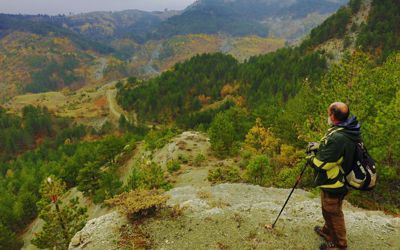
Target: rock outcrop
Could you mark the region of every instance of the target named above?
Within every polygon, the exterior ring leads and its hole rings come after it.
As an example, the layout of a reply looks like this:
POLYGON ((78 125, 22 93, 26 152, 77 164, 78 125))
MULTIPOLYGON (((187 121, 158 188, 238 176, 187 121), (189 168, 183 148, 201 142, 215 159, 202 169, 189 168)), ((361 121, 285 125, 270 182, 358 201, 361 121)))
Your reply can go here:
MULTIPOLYGON (((140 226, 141 231, 146 232, 151 241, 151 249, 316 249, 322 241, 313 231, 313 225, 322 224, 319 199, 317 195, 301 190, 296 190, 275 229, 271 231, 265 230, 264 225, 271 223, 275 218, 290 190, 283 189, 267 188, 244 184, 221 184, 213 186, 198 187, 188 186, 175 188, 169 191, 170 198, 167 205, 178 207, 183 211, 180 217, 159 216, 145 220, 140 226)), ((345 202, 344 209, 347 226, 350 249, 397 249, 400 245, 400 218, 394 218, 381 212, 361 210, 345 202)), ((119 228, 124 225, 131 226, 123 216, 115 212, 89 222, 83 230, 76 235, 70 245, 70 249, 116 249, 119 235, 119 228)))
POLYGON ((116 243, 119 237, 119 231, 122 226, 128 223, 126 217, 115 211, 108 214, 95 219, 89 221, 84 228, 75 235, 70 242, 69 249, 101 249, 105 250, 118 249, 118 247, 116 243))

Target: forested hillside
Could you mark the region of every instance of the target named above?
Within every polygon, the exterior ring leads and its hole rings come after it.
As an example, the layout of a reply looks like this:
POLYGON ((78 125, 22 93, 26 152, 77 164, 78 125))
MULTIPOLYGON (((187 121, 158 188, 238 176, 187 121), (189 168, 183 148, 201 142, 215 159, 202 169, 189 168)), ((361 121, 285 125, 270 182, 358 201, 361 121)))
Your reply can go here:
POLYGON ((189 115, 194 112, 198 112, 209 104, 223 100, 229 96, 241 97, 236 100, 239 105, 246 105, 257 109, 270 103, 277 102, 284 102, 290 97, 296 94, 300 87, 300 83, 306 76, 317 81, 326 69, 326 63, 322 54, 312 53, 308 55, 302 55, 298 49, 282 49, 273 54, 252 58, 244 64, 239 64, 233 57, 220 54, 208 54, 197 56, 181 64, 177 64, 173 69, 154 79, 134 85, 126 85, 120 90, 119 103, 128 110, 135 110, 142 119, 153 119, 165 122, 171 121, 183 115, 189 115), (241 103, 242 98, 245 103, 241 103))
POLYGON ((384 59, 390 55, 394 51, 400 49, 400 18, 398 14, 400 10, 400 6, 398 2, 389 0, 379 1, 373 0, 371 10, 368 22, 361 27, 361 30, 357 40, 357 43, 363 50, 373 54, 381 59, 384 59))
MULTIPOLYGON (((0 198, 0 249, 20 249, 22 243, 16 237, 16 233, 19 233, 38 216, 43 207, 44 195, 42 191, 43 181, 49 176, 56 176, 64 182, 67 188, 78 186, 78 189, 98 203, 122 191, 122 183, 115 177, 119 162, 115 160, 117 155, 121 153, 123 149, 133 137, 129 135, 122 137, 109 136, 95 140, 87 140, 88 136, 98 136, 98 133, 83 126, 73 125, 69 119, 54 117, 44 109, 27 106, 23 111, 23 117, 6 114, 2 109, 0 116, 1 131, 0 136, 0 155, 1 159, 0 168, 0 190, 2 194, 0 198)), ((44 234, 44 238, 37 237, 37 245, 51 244, 44 234)), ((75 232, 70 232, 71 238, 75 232)))
POLYGON ((7 114, 5 110, 0 109, 0 189, 2 194, 0 198, 0 247, 3 249, 18 249, 20 245, 15 236, 15 233, 20 231, 37 216, 37 210, 36 203, 39 199, 39 187, 42 179, 52 173, 59 175, 62 165, 48 162, 51 159, 59 161, 63 153, 68 154, 73 152, 75 146, 67 146, 62 150, 55 150, 67 140, 75 143, 85 135, 85 128, 81 126, 73 126, 68 119, 60 119, 52 116, 46 109, 32 106, 28 106, 23 109, 22 117, 14 115, 7 114))
POLYGON ((51 117, 49 113, 46 109, 35 108, 31 106, 27 106, 22 111, 22 118, 14 115, 7 114, 5 110, 1 108, 0 111, 1 126, 0 135, 0 156, 2 161, 5 161, 22 152, 34 148, 38 141, 43 141, 43 139, 53 134, 51 117))

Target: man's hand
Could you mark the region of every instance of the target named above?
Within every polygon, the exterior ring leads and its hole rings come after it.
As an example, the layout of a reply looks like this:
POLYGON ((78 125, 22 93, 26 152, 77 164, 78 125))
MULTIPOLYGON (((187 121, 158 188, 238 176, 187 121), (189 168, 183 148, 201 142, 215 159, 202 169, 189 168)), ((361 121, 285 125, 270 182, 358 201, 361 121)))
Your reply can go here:
POLYGON ((307 165, 309 165, 310 167, 314 167, 313 160, 319 148, 320 144, 317 142, 309 142, 307 147, 306 150, 307 157, 306 155, 307 165))
POLYGON ((313 153, 314 154, 318 151, 320 144, 317 142, 309 142, 307 147, 306 149, 306 153, 309 154, 313 153))
POLYGON ((311 152, 307 154, 306 158, 307 164, 308 165, 311 167, 314 167, 313 160, 313 159, 315 156, 315 155, 314 151, 311 151, 311 152))

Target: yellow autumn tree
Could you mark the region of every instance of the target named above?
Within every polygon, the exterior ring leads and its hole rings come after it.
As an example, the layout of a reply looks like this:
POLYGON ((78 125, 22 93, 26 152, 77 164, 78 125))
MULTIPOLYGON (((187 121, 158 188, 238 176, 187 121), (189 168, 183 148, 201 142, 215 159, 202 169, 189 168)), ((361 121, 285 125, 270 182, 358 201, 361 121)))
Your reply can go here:
POLYGON ((235 88, 231 85, 229 84, 227 84, 223 86, 220 92, 221 97, 225 97, 229 95, 231 95, 235 92, 235 88))
POLYGON ((279 153, 279 149, 280 141, 279 139, 275 137, 271 130, 264 127, 260 118, 257 118, 255 126, 251 128, 246 136, 245 143, 245 148, 256 153, 265 154, 270 157, 272 157, 279 153))
POLYGON ((198 100, 199 100, 202 106, 204 106, 210 103, 211 97, 207 96, 203 94, 198 96, 198 100))
POLYGON ((280 147, 280 151, 278 155, 277 155, 271 159, 271 164, 279 168, 286 167, 294 167, 298 164, 300 160, 304 158, 304 152, 301 151, 290 145, 284 144, 283 143, 280 147))

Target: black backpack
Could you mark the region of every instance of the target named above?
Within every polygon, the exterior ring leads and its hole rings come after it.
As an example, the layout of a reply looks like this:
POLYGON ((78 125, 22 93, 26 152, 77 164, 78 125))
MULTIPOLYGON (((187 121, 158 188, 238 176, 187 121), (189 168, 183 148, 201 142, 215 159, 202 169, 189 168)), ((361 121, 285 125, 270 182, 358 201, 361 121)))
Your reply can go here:
POLYGON ((368 191, 373 189, 376 185, 377 177, 375 161, 372 159, 362 141, 358 141, 360 142, 356 142, 356 146, 355 155, 353 166, 350 172, 344 174, 347 185, 355 189, 364 191, 368 191))

